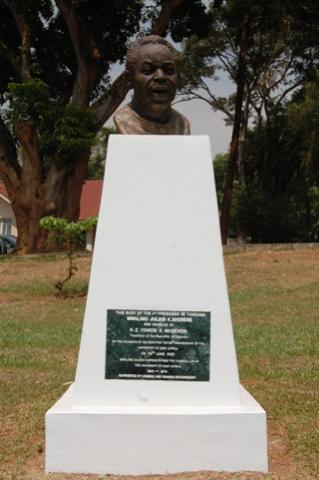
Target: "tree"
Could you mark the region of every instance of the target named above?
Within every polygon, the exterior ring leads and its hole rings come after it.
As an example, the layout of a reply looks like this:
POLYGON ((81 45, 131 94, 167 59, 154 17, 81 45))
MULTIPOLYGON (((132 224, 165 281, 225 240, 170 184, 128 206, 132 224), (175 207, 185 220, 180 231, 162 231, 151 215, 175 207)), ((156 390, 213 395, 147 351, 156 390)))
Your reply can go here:
POLYGON ((308 168, 309 173, 318 180, 319 178, 319 69, 313 81, 306 83, 303 89, 294 96, 291 102, 287 105, 289 124, 293 133, 298 132, 302 136, 303 140, 301 155, 308 168))
MULTIPOLYGON (((318 132, 319 92, 318 81, 306 83, 305 87, 297 91, 289 101, 282 104, 276 114, 257 122, 248 130, 244 154, 245 186, 235 182, 234 198, 232 204, 232 217, 231 226, 254 242, 318 241, 319 235, 319 180, 318 157, 319 149, 318 132)), ((224 161, 219 167, 219 172, 224 172, 224 167, 224 161)), ((220 179, 219 184, 222 190, 223 177, 219 174, 220 179)))
POLYGON ((248 131, 245 149, 245 166, 246 184, 245 189, 241 188, 236 198, 237 220, 240 230, 254 242, 314 241, 318 236, 318 209, 319 179, 318 172, 314 171, 309 161, 308 153, 311 147, 311 136, 305 130, 300 128, 294 123, 289 111, 290 104, 268 122, 264 121, 261 125, 256 126, 248 131), (273 143, 268 145, 269 129, 273 143))
POLYGON ((2 27, 0 33, 0 102, 2 106, 0 121, 0 174, 4 181, 17 221, 19 236, 19 249, 30 252, 39 249, 44 244, 45 234, 39 225, 40 218, 47 215, 53 215, 71 220, 77 219, 82 185, 86 177, 90 150, 96 134, 124 98, 129 88, 129 80, 124 72, 111 84, 109 74, 112 63, 123 60, 129 40, 138 33, 154 32, 165 35, 168 29, 175 40, 179 41, 186 36, 200 31, 204 32, 208 21, 203 2, 199 0, 154 0, 153 4, 139 0, 115 0, 111 2, 100 0, 0 0, 0 12, 2 27))
MULTIPOLYGON (((190 38, 186 43, 185 54, 185 74, 183 92, 187 99, 198 98, 208 102, 214 110, 220 110, 225 114, 227 122, 233 125, 230 147, 230 155, 224 191, 224 197, 221 209, 221 227, 223 244, 227 242, 229 216, 235 176, 238 172, 241 184, 245 185, 243 153, 249 118, 254 113, 261 125, 265 117, 270 126, 271 118, 279 114, 281 107, 293 91, 301 87, 307 75, 314 71, 318 63, 319 8, 313 0, 305 0, 296 4, 274 0, 269 1, 259 0, 253 3, 246 1, 238 2, 230 0, 212 3, 213 26, 208 37, 203 39, 190 38), (204 78, 215 76, 219 70, 226 71, 236 86, 236 93, 228 98, 217 97, 204 78)), ((266 132, 269 138, 268 145, 271 146, 271 127, 266 132)), ((271 149, 264 153, 269 156, 271 149)))

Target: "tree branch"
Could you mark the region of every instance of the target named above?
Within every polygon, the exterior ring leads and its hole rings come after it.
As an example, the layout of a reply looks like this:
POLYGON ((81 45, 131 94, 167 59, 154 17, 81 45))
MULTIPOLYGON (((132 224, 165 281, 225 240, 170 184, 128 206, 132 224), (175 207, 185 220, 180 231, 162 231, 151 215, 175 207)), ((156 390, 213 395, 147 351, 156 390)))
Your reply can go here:
POLYGON ((17 11, 14 2, 8 0, 4 0, 7 5, 11 11, 15 19, 21 38, 20 66, 20 72, 22 81, 29 81, 32 77, 30 67, 30 56, 31 58, 30 44, 31 30, 29 25, 25 18, 22 14, 17 11))
POLYGON ((75 104, 80 107, 84 108, 88 106, 90 98, 92 86, 96 73, 96 65, 93 64, 97 62, 99 55, 96 55, 97 58, 91 57, 92 63, 89 64, 85 58, 84 52, 82 46, 82 35, 79 24, 73 9, 68 6, 64 0, 56 0, 56 3, 62 15, 67 26, 72 43, 75 52, 77 68, 76 76, 73 88, 71 103, 75 104))
POLYGON ((203 101, 207 103, 212 108, 221 112, 226 115, 227 119, 232 122, 234 118, 233 115, 224 105, 221 97, 215 96, 205 81, 201 79, 198 86, 193 89, 191 87, 183 89, 181 95, 186 95, 186 97, 182 97, 174 103, 174 105, 178 103, 189 101, 194 99, 198 99, 203 101), (203 91, 207 93, 207 97, 199 93, 200 89, 205 90, 203 91))
POLYGON ((223 68, 232 78, 233 76, 233 66, 231 62, 228 58, 226 54, 218 53, 216 56, 219 60, 222 66, 218 67, 221 69, 223 68))
POLYGON ((32 179, 35 185, 41 184, 43 167, 38 148, 38 140, 37 133, 32 122, 33 121, 25 121, 17 124, 15 130, 16 136, 22 148, 22 159, 23 163, 22 176, 22 182, 28 183, 32 179))
POLYGON ((212 106, 211 100, 210 100, 196 92, 189 91, 188 93, 186 90, 185 94, 187 95, 186 97, 182 97, 173 103, 173 105, 175 105, 179 103, 185 102, 198 99, 199 100, 206 102, 211 108, 212 106))
POLYGON ((276 101, 275 106, 276 107, 280 104, 289 93, 304 83, 302 79, 300 79, 297 81, 284 91, 276 101))
POLYGON ((17 153, 15 144, 13 139, 7 127, 0 116, 0 173, 4 180, 9 193, 15 191, 19 182, 19 178, 21 175, 21 167, 17 160, 17 153))
MULTIPOLYGON (((293 61, 292 57, 287 63, 283 72, 279 77, 279 78, 269 85, 267 89, 267 93, 270 94, 270 92, 276 89, 280 84, 282 82, 285 80, 293 62, 293 61)), ((282 60, 278 60, 277 62, 274 62, 273 69, 275 69, 275 71, 279 71, 279 68, 282 64, 282 60)), ((269 71, 271 67, 271 65, 270 64, 268 67, 269 71)))
POLYGON ((119 75, 113 83, 110 89, 99 99, 91 105, 90 110, 97 118, 97 130, 103 126, 107 119, 111 116, 121 103, 124 99, 130 88, 130 82, 128 74, 125 70, 119 75))
POLYGON ((172 15, 176 8, 180 6, 184 1, 185 0, 165 0, 161 11, 158 17, 152 26, 152 32, 153 34, 163 36, 167 27, 169 21, 172 15))
MULTIPOLYGON (((177 101, 176 99, 172 104, 172 106, 174 106, 180 103, 188 102, 189 101, 199 99, 196 94, 193 94, 185 92, 185 94, 183 94, 179 97, 177 97, 177 101), (185 95, 187 96, 182 96, 185 95)), ((204 98, 202 99, 208 103, 209 103, 206 98, 204 98)))

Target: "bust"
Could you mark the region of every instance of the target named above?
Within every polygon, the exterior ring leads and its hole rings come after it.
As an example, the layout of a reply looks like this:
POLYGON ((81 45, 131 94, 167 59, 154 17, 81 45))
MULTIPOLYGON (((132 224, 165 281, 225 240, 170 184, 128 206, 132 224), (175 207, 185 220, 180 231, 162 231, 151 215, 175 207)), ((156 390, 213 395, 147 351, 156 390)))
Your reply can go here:
POLYGON ((176 93, 178 78, 177 54, 173 47, 166 40, 159 36, 152 35, 142 37, 133 42, 127 51, 126 66, 130 81, 130 85, 134 91, 132 101, 117 112, 114 118, 115 125, 119 133, 124 134, 171 134, 182 135, 190 133, 190 126, 187 118, 172 108, 171 105, 176 93))

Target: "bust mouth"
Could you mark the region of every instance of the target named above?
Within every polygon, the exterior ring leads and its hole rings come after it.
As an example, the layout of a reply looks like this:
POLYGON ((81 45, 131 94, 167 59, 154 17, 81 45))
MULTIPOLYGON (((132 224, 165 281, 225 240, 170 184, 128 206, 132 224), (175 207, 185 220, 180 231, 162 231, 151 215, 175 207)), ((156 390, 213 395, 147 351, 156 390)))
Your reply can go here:
POLYGON ((163 86, 157 86, 151 87, 150 92, 150 98, 153 98, 154 101, 162 103, 163 102, 171 102, 174 96, 174 92, 173 91, 170 87, 166 85, 161 85, 163 86))
POLYGON ((165 87, 155 86, 157 87, 152 87, 151 90, 152 93, 161 94, 169 94, 171 93, 171 89, 169 87, 165 87))

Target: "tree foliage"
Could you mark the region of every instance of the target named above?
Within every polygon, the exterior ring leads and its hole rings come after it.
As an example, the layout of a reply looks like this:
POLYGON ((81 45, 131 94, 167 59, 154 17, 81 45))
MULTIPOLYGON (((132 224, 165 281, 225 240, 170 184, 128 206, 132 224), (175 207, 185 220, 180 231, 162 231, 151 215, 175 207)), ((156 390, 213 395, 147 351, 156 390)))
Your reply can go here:
MULTIPOLYGON (((314 91, 313 85, 307 87, 308 93, 304 92, 293 99, 269 122, 258 123, 248 130, 245 146, 244 157, 245 185, 240 184, 239 179, 235 180, 232 207, 230 213, 230 231, 253 242, 319 241, 319 171, 316 164, 317 155, 313 156, 313 142, 316 137, 313 132, 319 127, 315 119, 318 112, 318 93, 315 101, 309 99, 314 91)), ((220 198, 223 192, 228 156, 219 156, 215 169, 220 198)))
POLYGON ((223 242, 226 242, 230 211, 230 206, 237 175, 244 190, 246 181, 245 172, 244 145, 249 124, 252 120, 258 123, 264 135, 264 154, 270 165, 274 162, 273 156, 278 154, 272 149, 274 132, 273 126, 280 123, 281 114, 292 95, 302 91, 306 82, 314 79, 319 65, 319 3, 312 0, 303 0, 299 2, 291 2, 279 0, 258 0, 253 2, 247 1, 225 0, 211 3, 212 25, 209 35, 203 38, 192 37, 186 41, 184 60, 183 91, 184 100, 197 98, 207 102, 213 109, 223 112, 227 123, 233 125, 229 159, 221 211, 221 226, 223 242), (221 71, 227 74, 233 82, 236 89, 235 93, 227 97, 218 97, 207 81, 207 77, 216 78, 221 71))

